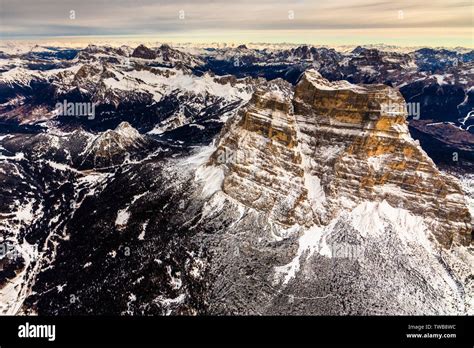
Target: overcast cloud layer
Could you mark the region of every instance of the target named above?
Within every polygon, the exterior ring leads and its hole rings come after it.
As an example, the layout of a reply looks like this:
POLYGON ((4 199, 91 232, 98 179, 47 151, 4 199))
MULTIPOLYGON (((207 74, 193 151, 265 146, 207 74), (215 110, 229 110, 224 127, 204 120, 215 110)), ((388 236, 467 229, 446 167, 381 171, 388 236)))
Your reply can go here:
POLYGON ((139 36, 196 37, 196 33, 201 33, 211 41, 214 34, 217 40, 225 39, 226 35, 234 40, 246 41, 250 40, 263 41, 268 37, 272 41, 285 41, 300 38, 311 38, 316 34, 337 40, 345 39, 382 38, 386 37, 392 40, 411 40, 418 45, 420 41, 441 39, 472 47, 473 5, 472 0, 242 0, 238 1, 224 0, 67 0, 0 0, 0 27, 3 38, 23 37, 28 38, 65 36, 134 35, 139 36))

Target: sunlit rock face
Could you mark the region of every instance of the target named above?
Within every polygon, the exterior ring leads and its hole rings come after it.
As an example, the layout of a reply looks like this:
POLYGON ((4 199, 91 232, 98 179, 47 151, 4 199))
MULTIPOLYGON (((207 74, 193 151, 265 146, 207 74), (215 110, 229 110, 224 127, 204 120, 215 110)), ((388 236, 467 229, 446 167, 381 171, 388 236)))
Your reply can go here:
POLYGON ((417 143, 409 136, 403 98, 399 92, 385 85, 354 85, 345 81, 329 82, 314 70, 309 70, 303 76, 293 92, 290 86, 281 81, 273 85, 273 90, 257 91, 249 103, 232 124, 227 125, 213 159, 214 163, 226 165, 222 191, 248 206, 269 213, 269 217, 285 225, 326 225, 343 211, 353 209, 363 201, 386 202, 391 206, 405 209, 417 216, 421 216, 439 243, 448 249, 453 242, 468 246, 471 241, 471 219, 465 199, 457 182, 438 171, 434 164, 417 143))
POLYGON ((270 90, 258 90, 236 120, 227 125, 217 150, 213 157, 215 163, 226 165, 226 173, 223 185, 223 191, 230 196, 253 208, 269 213, 269 217, 285 225, 290 225, 297 222, 303 225, 308 224, 312 220, 307 199, 307 191, 304 185, 304 173, 301 164, 301 158, 297 143, 296 124, 293 112, 293 106, 291 101, 293 93, 291 86, 282 80, 278 80, 272 84, 270 90))
POLYGON ((397 105, 405 105, 400 93, 389 87, 381 85, 369 85, 357 86, 344 82, 329 83, 314 71, 308 71, 296 88, 294 105, 300 131, 304 134, 302 138, 304 156, 311 158, 310 173, 322 178, 322 185, 328 198, 328 207, 342 206, 356 204, 363 200, 378 201, 386 200, 390 205, 404 208, 416 215, 423 216, 438 240, 443 246, 448 247, 455 241, 465 245, 470 244, 472 227, 469 212, 460 187, 456 181, 439 172, 431 160, 414 140, 409 135, 406 120, 406 112, 397 105))

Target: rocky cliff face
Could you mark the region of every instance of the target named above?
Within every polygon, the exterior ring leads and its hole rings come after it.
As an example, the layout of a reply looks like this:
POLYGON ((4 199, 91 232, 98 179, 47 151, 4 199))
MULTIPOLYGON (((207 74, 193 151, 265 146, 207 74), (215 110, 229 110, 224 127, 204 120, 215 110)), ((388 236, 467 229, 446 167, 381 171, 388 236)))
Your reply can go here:
POLYGON ((303 170, 301 166, 301 155, 297 147, 296 123, 291 102, 292 90, 288 83, 280 80, 273 85, 273 90, 257 91, 247 107, 241 111, 237 124, 228 125, 229 132, 225 134, 213 158, 215 164, 224 164, 226 168, 226 173, 223 185, 223 191, 246 205, 262 211, 268 212, 270 217, 283 224, 290 225, 297 222, 304 224, 311 221, 310 210, 306 200, 307 193, 304 185, 303 170))
POLYGON ((293 92, 282 80, 277 84, 279 90, 255 93, 250 103, 241 113, 240 118, 223 137, 213 159, 217 164, 225 164, 226 175, 223 181, 223 191, 248 206, 269 213, 269 217, 285 225, 299 224, 309 226, 313 224, 328 224, 344 210, 351 210, 364 201, 379 202, 386 201, 390 206, 403 208, 417 216, 422 216, 439 243, 447 249, 454 243, 469 245, 471 241, 471 218, 461 189, 457 182, 441 173, 419 145, 409 135, 406 119, 406 112, 398 107, 405 104, 400 93, 385 85, 353 85, 345 81, 330 83, 313 70, 305 73, 293 92))
POLYGON ((312 175, 327 178, 321 182, 328 198, 328 205, 341 205, 342 199, 353 204, 364 200, 377 201, 385 200, 392 206, 403 207, 415 214, 424 217, 438 240, 444 247, 449 247, 454 240, 465 245, 470 244, 472 227, 470 223, 470 216, 460 186, 454 181, 438 171, 434 164, 418 144, 410 138, 406 121, 406 112, 397 106, 405 105, 402 95, 389 87, 380 85, 360 86, 356 87, 343 83, 328 83, 314 72, 307 72, 295 91, 295 112, 299 121, 301 131, 310 143, 303 153, 308 157, 316 153, 324 153, 326 149, 335 149, 328 158, 322 161, 314 157, 311 166, 312 175))

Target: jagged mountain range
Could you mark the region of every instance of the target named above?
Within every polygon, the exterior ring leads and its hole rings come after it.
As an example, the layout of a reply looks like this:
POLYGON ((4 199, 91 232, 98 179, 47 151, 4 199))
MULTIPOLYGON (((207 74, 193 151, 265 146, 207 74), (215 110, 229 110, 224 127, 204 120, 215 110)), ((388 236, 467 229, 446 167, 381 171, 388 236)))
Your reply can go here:
POLYGON ((472 52, 422 49, 407 54, 360 47, 348 52, 305 46, 284 49, 214 48, 179 49, 168 46, 109 47, 92 45, 80 50, 38 47, 27 53, 1 53, 0 62, 0 229, 3 246, 9 250, 0 261, 0 311, 5 314, 168 314, 473 314, 473 213, 472 168, 474 147, 472 121, 466 114, 473 108, 472 52), (64 102, 93 104, 93 117, 60 114, 57 106, 64 102), (384 106, 419 102, 420 118, 384 106))
MULTIPOLYGON (((83 50, 59 49, 35 47, 30 52, 17 54, 2 53, 2 78, 0 82, 2 119, 20 118, 24 122, 32 114, 32 122, 37 124, 38 120, 34 113, 52 111, 57 100, 91 101, 97 104, 98 112, 108 113, 110 108, 132 110, 138 121, 124 119, 137 128, 152 127, 156 117, 150 122, 147 115, 155 114, 162 115, 175 114, 177 125, 183 118, 178 106, 180 97, 171 94, 166 88, 173 88, 182 93, 191 85, 187 77, 192 76, 209 79, 209 75, 262 78, 268 79, 283 78, 294 85, 305 69, 314 68, 330 81, 347 80, 352 83, 382 83, 398 88, 408 103, 419 104, 419 115, 409 115, 410 129, 415 137, 423 142, 428 152, 437 162, 447 158, 457 149, 461 158, 460 165, 470 165, 474 158, 470 146, 473 141, 473 121, 471 117, 466 118, 473 107, 473 53, 451 51, 444 49, 420 49, 410 53, 392 52, 370 48, 358 47, 349 52, 339 52, 331 48, 303 46, 286 49, 249 49, 243 45, 238 47, 178 50, 167 45, 151 48, 141 45, 135 48, 126 46, 114 47, 90 45, 83 50), (173 83, 168 84, 168 76, 162 76, 162 86, 156 86, 158 74, 174 74, 173 83), (437 151, 430 151, 431 146, 437 151)), ((200 105, 205 104, 207 109, 217 107, 218 100, 195 100, 200 105)), ((105 125, 102 129, 117 127, 116 123, 105 125)), ((200 113, 194 107, 188 113, 200 113)), ((108 117, 101 117, 103 124, 108 117)))

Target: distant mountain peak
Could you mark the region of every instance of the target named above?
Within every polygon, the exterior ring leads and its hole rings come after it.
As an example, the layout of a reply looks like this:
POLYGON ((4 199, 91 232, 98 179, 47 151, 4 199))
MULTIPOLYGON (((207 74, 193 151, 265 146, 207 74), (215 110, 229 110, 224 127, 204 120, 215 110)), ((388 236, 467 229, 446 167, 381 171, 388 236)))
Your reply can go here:
POLYGON ((156 52, 142 44, 135 48, 132 54, 132 57, 146 59, 155 59, 157 56, 156 52))

